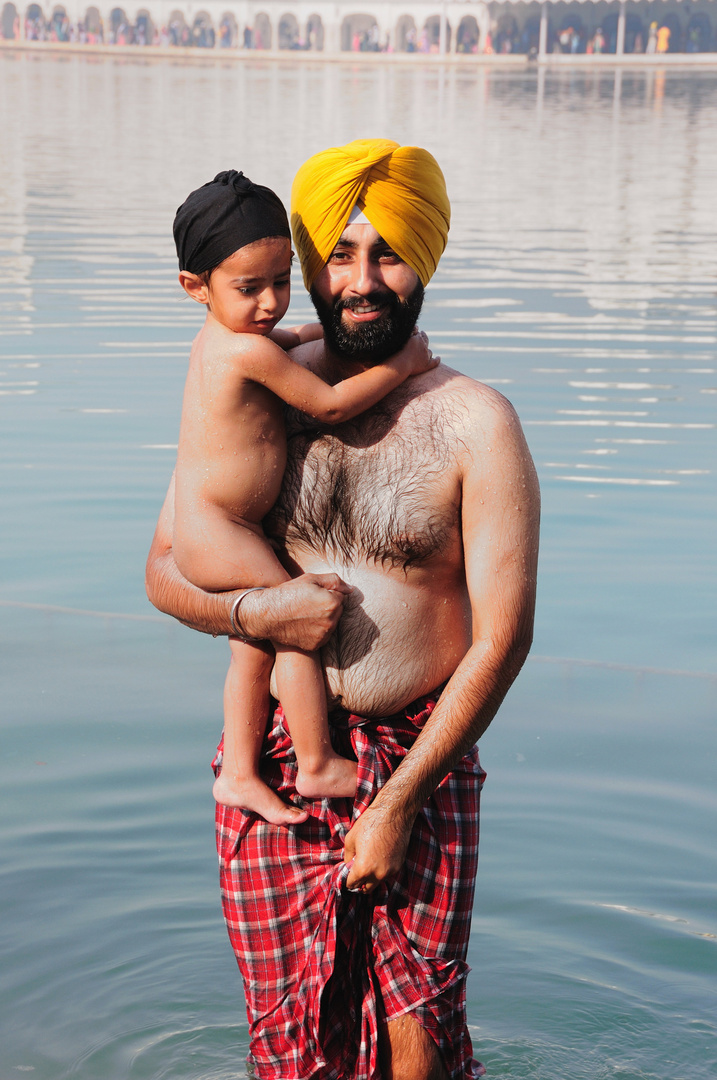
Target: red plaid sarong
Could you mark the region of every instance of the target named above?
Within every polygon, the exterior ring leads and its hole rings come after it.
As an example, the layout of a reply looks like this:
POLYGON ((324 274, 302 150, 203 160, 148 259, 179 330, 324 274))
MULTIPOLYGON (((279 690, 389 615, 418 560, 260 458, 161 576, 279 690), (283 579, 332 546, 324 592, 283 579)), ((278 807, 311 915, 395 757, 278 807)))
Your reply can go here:
MULTIPOLYGON (((473 1059, 465 1012, 466 957, 477 870, 480 790, 485 776, 475 747, 441 783, 416 821, 403 870, 397 879, 365 895, 345 890, 348 868, 342 858, 345 834, 399 764, 435 706, 437 695, 421 698, 395 717, 368 720, 348 713, 331 717, 332 739, 338 752, 358 759, 357 799, 303 801, 295 792, 296 759, 281 706, 277 707, 264 743, 261 776, 284 797, 313 811, 307 822, 290 828, 271 825, 252 814, 218 805, 216 819, 222 901, 226 925, 244 982, 255 1073, 263 1080, 379 1080, 377 1025, 410 1012, 435 1041, 451 1080, 472 1080, 485 1074, 483 1066, 473 1059)), ((221 767, 221 750, 213 765, 221 767)))

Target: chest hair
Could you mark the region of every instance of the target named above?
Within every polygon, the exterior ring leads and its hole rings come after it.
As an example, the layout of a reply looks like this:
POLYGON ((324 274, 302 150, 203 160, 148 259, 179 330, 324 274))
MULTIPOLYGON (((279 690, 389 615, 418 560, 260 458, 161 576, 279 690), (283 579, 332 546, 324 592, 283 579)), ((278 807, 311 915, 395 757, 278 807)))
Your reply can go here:
POLYGON ((393 395, 373 409, 338 427, 318 429, 314 423, 295 413, 288 418, 288 460, 281 494, 266 523, 267 532, 288 549, 308 549, 347 565, 365 563, 404 569, 429 560, 434 553, 445 547, 460 515, 451 485, 446 499, 446 474, 455 467, 455 427, 444 399, 439 410, 434 394, 402 402, 393 395))

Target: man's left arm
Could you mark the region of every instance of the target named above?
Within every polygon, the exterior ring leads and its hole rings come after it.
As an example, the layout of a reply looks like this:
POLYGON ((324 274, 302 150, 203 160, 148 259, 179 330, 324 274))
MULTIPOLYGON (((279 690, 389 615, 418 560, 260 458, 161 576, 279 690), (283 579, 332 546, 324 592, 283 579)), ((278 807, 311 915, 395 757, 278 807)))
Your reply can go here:
POLYGON ((487 729, 524 662, 531 645, 536 585, 539 523, 539 490, 535 470, 516 414, 504 398, 488 390, 489 401, 478 395, 466 441, 462 481, 462 524, 466 579, 472 612, 473 642, 442 694, 438 704, 403 762, 347 835, 344 858, 354 862, 346 886, 371 888, 387 877, 395 875, 403 864, 415 817, 438 785, 487 729))

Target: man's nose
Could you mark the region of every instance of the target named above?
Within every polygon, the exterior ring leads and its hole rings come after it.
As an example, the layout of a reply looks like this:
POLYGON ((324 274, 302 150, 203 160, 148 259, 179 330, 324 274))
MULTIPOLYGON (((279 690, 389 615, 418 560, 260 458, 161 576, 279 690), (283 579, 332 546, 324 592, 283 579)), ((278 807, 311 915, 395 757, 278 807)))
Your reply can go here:
POLYGON ((371 258, 369 254, 360 253, 354 260, 350 288, 355 294, 363 296, 368 295, 383 286, 380 268, 371 258))

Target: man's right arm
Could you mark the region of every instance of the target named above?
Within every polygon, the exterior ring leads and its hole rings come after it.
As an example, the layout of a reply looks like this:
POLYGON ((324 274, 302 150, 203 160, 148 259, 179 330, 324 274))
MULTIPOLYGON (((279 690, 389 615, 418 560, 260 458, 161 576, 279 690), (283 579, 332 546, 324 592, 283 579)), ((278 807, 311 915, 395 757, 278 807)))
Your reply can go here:
MULTIPOLYGON (((307 574, 274 587, 246 595, 241 604, 241 623, 248 636, 265 639, 296 648, 313 651, 325 645, 341 617, 345 599, 352 589, 335 574, 307 574)), ((147 561, 145 582, 148 598, 155 607, 195 630, 216 636, 234 634, 231 619, 232 604, 240 591, 210 593, 193 586, 180 572, 173 557, 172 542, 174 510, 174 480, 173 476, 161 512, 147 561)))

